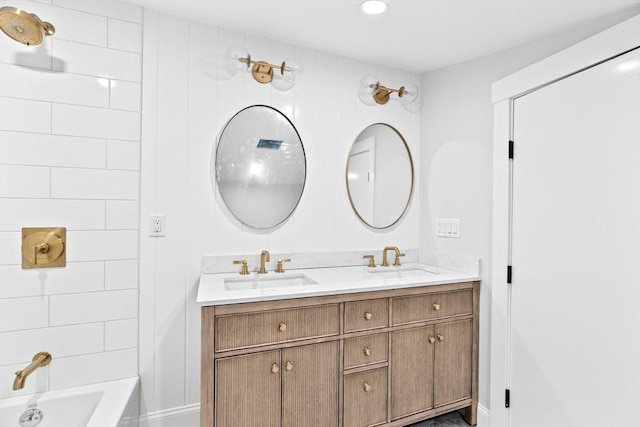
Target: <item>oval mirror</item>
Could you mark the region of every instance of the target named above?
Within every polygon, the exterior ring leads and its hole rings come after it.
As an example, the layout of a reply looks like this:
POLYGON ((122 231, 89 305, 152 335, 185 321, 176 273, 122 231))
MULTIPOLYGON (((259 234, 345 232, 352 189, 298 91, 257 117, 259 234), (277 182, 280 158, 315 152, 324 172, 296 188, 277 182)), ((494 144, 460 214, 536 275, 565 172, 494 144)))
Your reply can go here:
POLYGON ((407 208, 412 194, 414 173, 412 159, 408 146, 400 133, 392 126, 382 123, 377 123, 369 126, 360 133, 352 145, 347 163, 346 174, 347 190, 352 207, 359 218, 368 225, 374 228, 388 228, 400 220, 407 208))
POLYGON ((306 158, 301 139, 294 125, 279 111, 271 107, 260 105, 245 108, 233 116, 225 126, 220 136, 215 157, 215 171, 216 181, 222 198, 232 215, 245 225, 257 229, 268 229, 283 223, 294 211, 302 195, 306 177, 306 158))

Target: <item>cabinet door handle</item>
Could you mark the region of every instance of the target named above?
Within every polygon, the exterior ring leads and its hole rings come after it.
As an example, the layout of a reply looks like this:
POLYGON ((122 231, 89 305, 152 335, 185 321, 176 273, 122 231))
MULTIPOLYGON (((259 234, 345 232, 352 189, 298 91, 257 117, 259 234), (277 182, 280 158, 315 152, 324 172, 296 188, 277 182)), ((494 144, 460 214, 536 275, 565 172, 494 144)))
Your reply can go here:
POLYGON ((433 304, 433 308, 435 311, 439 311, 440 309, 440 305, 439 303, 435 303, 433 304))
POLYGON ((428 340, 429 344, 433 344, 435 342, 435 338, 433 337, 428 337, 428 340))
POLYGON ((365 382, 363 386, 364 391, 366 392, 370 392, 372 388, 370 384, 366 382, 365 382))
POLYGON ((372 313, 370 312, 365 312, 364 315, 365 320, 371 320, 372 318, 372 313))
POLYGON ((437 336, 438 341, 440 341, 440 342, 444 340, 444 339, 443 335, 439 334, 437 336))
POLYGON ((271 368, 271 372, 274 373, 274 374, 279 372, 279 367, 278 365, 274 363, 271 368))
POLYGON ((365 346, 364 351, 365 356, 371 356, 372 352, 370 348, 365 346))
POLYGON ((279 328, 278 328, 280 332, 285 332, 287 328, 287 325, 283 322, 282 321, 279 325, 279 328))
POLYGON ((289 361, 287 361, 285 365, 286 372, 287 371, 291 371, 293 368, 293 364, 289 361))

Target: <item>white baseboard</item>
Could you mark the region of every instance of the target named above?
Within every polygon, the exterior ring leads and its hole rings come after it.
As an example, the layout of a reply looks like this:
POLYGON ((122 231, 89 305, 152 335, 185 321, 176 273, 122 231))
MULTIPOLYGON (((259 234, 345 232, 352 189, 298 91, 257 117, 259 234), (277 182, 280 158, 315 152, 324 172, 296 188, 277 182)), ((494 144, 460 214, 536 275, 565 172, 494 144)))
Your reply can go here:
POLYGON ((490 427, 490 414, 489 409, 480 404, 478 404, 477 413, 477 427, 490 427))
POLYGON ((146 414, 140 416, 139 421, 139 427, 199 427, 200 419, 200 404, 194 404, 146 414))

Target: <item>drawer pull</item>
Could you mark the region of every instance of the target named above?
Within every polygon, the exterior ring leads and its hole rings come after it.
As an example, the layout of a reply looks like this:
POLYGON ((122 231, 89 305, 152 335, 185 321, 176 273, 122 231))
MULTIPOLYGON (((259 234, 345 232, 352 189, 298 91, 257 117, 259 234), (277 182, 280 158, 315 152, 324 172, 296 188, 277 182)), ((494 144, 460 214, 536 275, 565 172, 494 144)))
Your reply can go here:
POLYGON ((444 339, 443 335, 439 334, 437 336, 438 341, 440 341, 440 342, 444 340, 444 339))
POLYGON ((279 325, 279 331, 281 332, 285 332, 287 328, 287 325, 283 322, 282 321, 279 325))
POLYGON ((433 308, 435 311, 439 311, 440 309, 440 305, 439 303, 435 303, 433 304, 433 308))
POLYGON ((435 338, 433 337, 428 337, 428 340, 429 344, 433 344, 435 342, 435 338))
POLYGON ((370 312, 365 312, 364 316, 365 320, 371 320, 372 318, 372 313, 370 312))
POLYGON ((366 382, 365 382, 363 386, 364 391, 366 392, 370 392, 372 388, 370 384, 366 382))
POLYGON ((271 368, 271 372, 274 373, 274 374, 279 372, 279 368, 277 364, 274 363, 271 368))
POLYGON ((370 348, 365 346, 364 351, 365 356, 371 356, 372 352, 370 348))
POLYGON ((286 372, 287 371, 291 371, 293 368, 293 364, 289 361, 287 361, 285 365, 286 372))

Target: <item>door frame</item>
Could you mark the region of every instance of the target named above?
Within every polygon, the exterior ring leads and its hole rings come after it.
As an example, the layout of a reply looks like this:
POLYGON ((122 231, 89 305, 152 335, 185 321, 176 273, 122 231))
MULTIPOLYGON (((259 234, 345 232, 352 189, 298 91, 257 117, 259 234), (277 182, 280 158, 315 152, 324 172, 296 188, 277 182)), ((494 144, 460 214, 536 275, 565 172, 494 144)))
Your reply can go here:
MULTIPOLYGON (((511 207, 511 183, 512 163, 509 157, 509 143, 513 135, 512 116, 514 99, 640 46, 640 14, 615 26, 494 83, 492 87, 492 102, 494 106, 493 187, 492 270, 491 333, 490 400, 490 426, 495 427, 508 427, 508 411, 505 407, 505 392, 509 384, 509 375, 510 289, 507 283, 507 267, 510 263, 511 207)), ((513 157, 517 157, 517 147, 513 157)))

